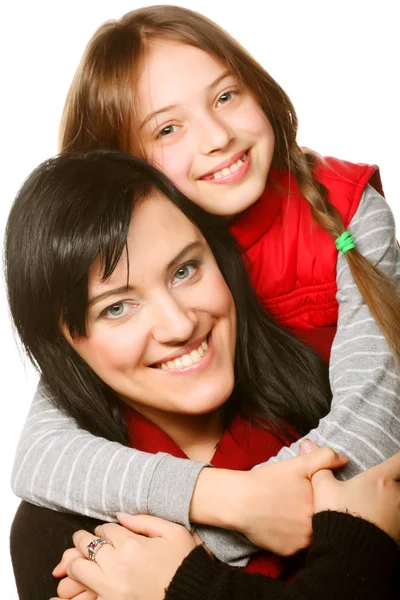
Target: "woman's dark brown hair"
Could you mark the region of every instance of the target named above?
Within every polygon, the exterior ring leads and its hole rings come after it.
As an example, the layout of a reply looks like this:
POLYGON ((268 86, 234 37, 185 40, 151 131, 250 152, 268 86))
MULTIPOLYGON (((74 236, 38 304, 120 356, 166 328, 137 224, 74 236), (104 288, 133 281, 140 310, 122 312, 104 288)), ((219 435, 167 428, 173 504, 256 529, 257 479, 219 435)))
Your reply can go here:
MULTIPOLYGON (((136 135, 134 86, 151 45, 155 40, 173 40, 196 47, 213 56, 237 75, 258 101, 273 128, 275 139, 274 166, 292 171, 304 196, 311 206, 314 219, 336 239, 345 229, 337 210, 328 202, 325 188, 313 174, 315 154, 299 147, 296 140, 298 123, 295 110, 288 96, 272 77, 224 30, 204 16, 184 8, 172 6, 153 6, 132 11, 120 19, 108 22, 100 27, 89 42, 70 89, 65 105, 60 132, 60 151, 83 151, 97 148, 118 149, 141 155, 140 140, 136 135)), ((354 248, 346 256, 352 275, 372 314, 382 331, 398 362, 400 363, 400 295, 395 283, 382 273, 354 248)))
POLYGON ((5 252, 6 278, 10 308, 14 324, 27 353, 42 375, 42 382, 53 403, 75 419, 79 426, 97 435, 123 443, 127 442, 126 428, 118 396, 89 367, 66 340, 61 323, 72 337, 86 335, 89 269, 98 258, 102 262, 104 280, 111 275, 126 247, 128 230, 134 208, 154 191, 164 195, 200 230, 215 257, 221 272, 232 294, 238 315, 235 366, 235 390, 226 405, 226 416, 239 413, 249 418, 260 418, 282 433, 288 424, 300 434, 309 432, 329 410, 331 396, 326 366, 316 354, 267 316, 257 300, 234 240, 219 217, 209 214, 188 199, 161 173, 146 162, 127 153, 96 151, 83 155, 63 154, 40 165, 25 182, 14 203, 7 223, 5 252))

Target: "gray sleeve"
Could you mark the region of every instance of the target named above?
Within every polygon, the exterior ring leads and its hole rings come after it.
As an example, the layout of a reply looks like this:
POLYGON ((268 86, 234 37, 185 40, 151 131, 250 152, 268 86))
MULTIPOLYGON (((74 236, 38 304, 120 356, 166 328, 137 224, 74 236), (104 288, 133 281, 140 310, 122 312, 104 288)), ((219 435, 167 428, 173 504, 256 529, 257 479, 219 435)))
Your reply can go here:
MULTIPOLYGON (((133 514, 152 514, 184 525, 190 530, 189 512, 192 495, 199 473, 205 463, 176 458, 164 453, 154 455, 138 451, 95 436, 78 427, 74 421, 54 407, 39 385, 19 441, 12 476, 12 486, 15 494, 31 503, 57 510, 79 513, 107 521, 115 521, 115 515, 118 511, 133 514)), ((248 559, 235 561, 236 555, 247 557, 257 549, 244 536, 212 527, 198 528, 203 532, 211 551, 233 565, 246 564, 248 559)))
POLYGON ((152 454, 141 452, 95 436, 78 427, 75 422, 54 407, 39 385, 19 441, 12 476, 12 486, 15 494, 31 503, 57 510, 70 511, 109 521, 115 520, 116 512, 152 514, 190 527, 188 516, 192 495, 200 470, 204 467, 203 463, 176 458, 164 453, 152 454))
MULTIPOLYGON (((333 396, 330 413, 306 436, 320 445, 329 445, 348 454, 349 464, 338 473, 338 478, 347 479, 393 455, 400 447, 400 379, 393 356, 378 326, 375 322, 354 281, 344 255, 339 253, 337 267, 337 298, 339 306, 338 328, 332 348, 330 363, 330 380, 333 396)), ((389 276, 400 282, 400 254, 396 239, 394 216, 386 202, 372 187, 367 186, 357 211, 348 228, 352 232, 358 251, 389 276)), ((268 462, 276 462, 299 454, 299 441, 284 449, 268 462)))
MULTIPOLYGON (((340 479, 347 479, 393 455, 400 447, 400 380, 391 351, 356 286, 344 255, 339 254, 337 266, 337 277, 339 312, 338 327, 332 348, 330 364, 330 379, 333 396, 330 413, 318 423, 318 427, 305 436, 320 445, 328 445, 347 454, 350 460, 346 467, 337 472, 340 479)), ((353 235, 358 250, 375 265, 400 283, 400 253, 396 241, 394 217, 386 201, 371 187, 367 186, 357 211, 348 228, 353 235)), ((198 528, 200 535, 207 545, 212 534, 214 547, 219 543, 216 554, 223 561, 238 566, 244 566, 255 549, 243 536, 229 532, 216 532, 210 528, 198 528)), ((299 455, 300 440, 289 447, 285 447, 264 465, 299 455)))

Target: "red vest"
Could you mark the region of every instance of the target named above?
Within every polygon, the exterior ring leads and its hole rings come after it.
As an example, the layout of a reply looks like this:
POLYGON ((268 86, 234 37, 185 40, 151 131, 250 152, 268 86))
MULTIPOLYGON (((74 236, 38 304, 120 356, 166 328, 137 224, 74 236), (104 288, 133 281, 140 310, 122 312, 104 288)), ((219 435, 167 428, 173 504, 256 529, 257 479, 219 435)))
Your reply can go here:
MULTIPOLYGON (((336 275, 337 252, 333 238, 314 221, 309 203, 302 194, 293 175, 287 172, 272 171, 264 192, 259 200, 235 220, 230 230, 246 253, 251 279, 262 305, 285 326, 297 334, 329 360, 329 352, 336 330, 338 314, 336 275)), ((329 202, 336 207, 346 228, 356 212, 365 187, 369 183, 383 194, 378 170, 376 166, 353 164, 333 158, 319 159, 313 174, 326 188, 329 202)))
MULTIPOLYGON (((271 457, 276 455, 282 447, 282 442, 274 435, 268 431, 257 426, 251 425, 240 417, 236 417, 231 424, 230 428, 225 431, 211 461, 212 465, 218 468, 237 470, 249 470, 256 465, 266 461, 271 457)), ((164 452, 179 458, 188 458, 170 436, 163 431, 156 425, 135 411, 123 404, 128 428, 130 446, 136 449, 154 454, 158 452, 164 452)), ((265 552, 260 552, 253 556, 245 570, 252 573, 256 572, 276 578, 283 574, 283 568, 286 561, 271 553, 265 552)))

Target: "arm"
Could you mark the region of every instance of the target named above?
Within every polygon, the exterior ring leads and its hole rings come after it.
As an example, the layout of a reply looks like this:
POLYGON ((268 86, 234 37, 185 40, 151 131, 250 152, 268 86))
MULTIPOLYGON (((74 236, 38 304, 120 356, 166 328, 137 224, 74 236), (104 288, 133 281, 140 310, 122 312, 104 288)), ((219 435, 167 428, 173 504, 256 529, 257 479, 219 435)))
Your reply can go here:
POLYGON ((71 588, 72 578, 101 596, 113 600, 119 598, 118 591, 122 589, 127 597, 137 600, 162 600, 168 587, 167 599, 192 598, 214 598, 218 600, 262 597, 295 599, 356 598, 387 599, 398 598, 400 593, 400 553, 397 545, 400 540, 400 485, 400 451, 391 458, 347 481, 338 481, 330 470, 320 470, 312 478, 316 516, 313 521, 313 538, 306 566, 297 576, 294 582, 286 583, 232 571, 225 565, 214 565, 202 555, 203 561, 193 563, 193 557, 201 555, 200 550, 189 558, 190 568, 178 570, 195 545, 192 536, 181 526, 149 516, 119 515, 122 525, 106 524, 96 528, 95 534, 112 542, 97 554, 95 565, 84 559, 87 546, 92 537, 91 533, 79 530, 73 537, 75 548, 65 552, 56 572, 59 577, 70 575, 60 583, 58 591, 61 598, 72 597, 66 591, 71 588))
MULTIPOLYGON (((73 421, 52 407, 51 402, 38 391, 20 441, 14 473, 14 490, 33 503, 57 509, 61 508, 111 521, 117 512, 150 513, 190 527, 188 514, 193 522, 212 524, 206 530, 207 544, 216 556, 237 566, 247 563, 247 557, 259 549, 242 535, 216 528, 241 530, 259 544, 259 530, 267 531, 268 549, 288 555, 308 545, 311 529, 312 495, 310 479, 315 471, 322 468, 338 468, 346 461, 328 449, 322 449, 307 457, 298 457, 280 464, 249 472, 231 471, 224 469, 202 469, 203 464, 175 458, 164 454, 152 455, 136 451, 96 437, 76 427, 73 421), (278 503, 280 512, 275 511, 278 503)), ((263 538, 260 543, 267 545, 263 538)))
POLYGON ((313 541, 308 554, 306 566, 291 584, 259 575, 252 575, 240 570, 231 570, 227 565, 212 560, 201 546, 196 549, 186 558, 177 572, 168 589, 165 600, 212 600, 262 600, 294 599, 299 600, 318 600, 362 598, 366 600, 388 600, 395 597, 395 583, 391 584, 395 577, 400 559, 400 554, 394 541, 379 529, 366 521, 347 514, 332 512, 323 512, 313 517, 313 541))
POLYGON ((198 475, 205 464, 176 458, 164 453, 152 454, 141 452, 95 436, 77 427, 74 421, 54 407, 39 385, 20 439, 13 469, 12 484, 14 493, 28 502, 56 510, 65 510, 109 521, 114 520, 117 512, 153 514, 189 527, 189 508, 193 491, 198 475))
MULTIPOLYGON (((345 256, 339 252, 337 267, 337 277, 339 312, 338 329, 332 348, 330 364, 330 379, 333 396, 330 413, 306 437, 321 445, 327 444, 349 456, 349 463, 340 471, 340 479, 347 479, 393 455, 400 447, 400 378, 391 352, 379 328, 373 319, 351 275, 345 256)), ((358 251, 389 276, 400 282, 400 251, 396 242, 395 225, 393 215, 386 201, 371 187, 367 186, 357 211, 348 228, 352 232, 358 251)), ((288 448, 284 448, 268 462, 276 462, 299 454, 300 439, 288 448)))
MULTIPOLYGON (((397 372, 394 359, 380 330, 373 319, 353 280, 344 255, 340 254, 338 258, 337 273, 339 312, 338 330, 332 347, 330 366, 330 378, 333 395, 331 409, 328 415, 320 420, 318 427, 305 436, 320 445, 327 445, 348 455, 350 462, 338 472, 338 478, 346 480, 391 456, 400 448, 400 378, 397 372)), ((357 212, 348 228, 353 234, 358 250, 387 274, 400 282, 400 253, 396 240, 394 218, 385 200, 372 188, 367 186, 357 212)), ((208 528, 198 528, 199 535, 208 546, 212 545, 214 553, 223 561, 238 566, 244 566, 255 549, 243 535, 208 528)), ((302 438, 289 447, 285 447, 265 464, 272 464, 299 455, 302 438)), ((198 492, 199 496, 207 494, 207 481, 213 474, 203 472, 199 479, 198 492)), ((192 502, 196 502, 196 492, 192 502)))

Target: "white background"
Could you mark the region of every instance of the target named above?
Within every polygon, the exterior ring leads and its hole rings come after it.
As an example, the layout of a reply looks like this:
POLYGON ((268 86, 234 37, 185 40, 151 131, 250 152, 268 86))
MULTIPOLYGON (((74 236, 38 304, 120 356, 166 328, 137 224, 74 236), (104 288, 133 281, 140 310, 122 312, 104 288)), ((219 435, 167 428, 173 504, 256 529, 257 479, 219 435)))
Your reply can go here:
MULTIPOLYGON (((324 154, 336 156, 356 162, 370 162, 380 164, 385 193, 400 224, 400 206, 396 182, 399 160, 398 144, 400 129, 398 116, 400 104, 399 75, 400 46, 398 32, 397 2, 390 0, 334 0, 327 1, 299 0, 180 1, 174 3, 202 12, 223 26, 247 48, 279 82, 294 102, 300 121, 299 142, 324 154)), ((0 9, 1 34, 0 47, 1 72, 0 115, 1 122, 0 171, 1 194, 0 211, 0 232, 1 238, 13 198, 23 180, 37 164, 57 151, 57 129, 66 92, 86 43, 93 32, 104 21, 149 3, 123 0, 105 1, 86 0, 68 2, 13 0, 0 9)), ((0 492, 2 511, 0 542, 1 598, 17 599, 8 550, 9 529, 18 501, 11 492, 9 483, 16 442, 35 388, 36 376, 18 351, 9 323, 3 281, 0 283, 0 354, 2 370, 2 421, 0 443, 0 492)))

